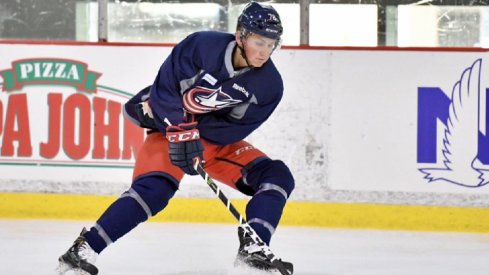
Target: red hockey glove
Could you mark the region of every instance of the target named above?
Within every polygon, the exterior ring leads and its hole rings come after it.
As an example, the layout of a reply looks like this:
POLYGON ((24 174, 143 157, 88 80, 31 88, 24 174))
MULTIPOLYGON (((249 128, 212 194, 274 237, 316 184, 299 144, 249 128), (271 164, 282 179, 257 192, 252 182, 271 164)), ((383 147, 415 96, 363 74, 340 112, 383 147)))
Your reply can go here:
POLYGON ((199 130, 196 127, 198 122, 194 122, 190 123, 182 123, 177 126, 168 126, 166 129, 166 137, 169 142, 169 153, 170 159, 173 165, 177 166, 184 171, 184 173, 191 175, 197 175, 198 173, 193 166, 193 160, 198 156, 202 162, 203 160, 203 146, 200 140, 199 130))

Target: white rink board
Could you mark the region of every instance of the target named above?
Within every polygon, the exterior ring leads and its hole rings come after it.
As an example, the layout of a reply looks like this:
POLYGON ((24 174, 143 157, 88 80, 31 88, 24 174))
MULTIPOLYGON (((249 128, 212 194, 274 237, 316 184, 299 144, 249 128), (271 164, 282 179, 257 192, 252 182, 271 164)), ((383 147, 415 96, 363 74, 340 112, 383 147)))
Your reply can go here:
MULTIPOLYGON (((355 50, 282 49, 274 54, 273 58, 282 75, 285 86, 284 99, 270 119, 247 139, 274 158, 281 159, 288 164, 294 174, 297 183, 292 199, 319 201, 351 200, 348 194, 362 197, 361 201, 370 202, 372 193, 426 194, 431 197, 445 194, 484 195, 489 193, 489 187, 466 187, 450 182, 450 172, 445 179, 429 182, 419 168, 444 168, 442 155, 444 124, 438 121, 437 163, 417 163, 418 105, 418 87, 438 87, 450 99, 452 88, 466 68, 470 67, 477 59, 481 59, 480 89, 477 94, 485 96, 484 90, 489 87, 488 52, 355 50)), ((117 193, 128 186, 131 177, 130 160, 92 159, 89 154, 82 160, 113 163, 122 167, 79 167, 74 159, 71 166, 21 166, 5 164, 14 160, 35 163, 44 161, 38 154, 39 144, 47 139, 47 119, 46 96, 52 92, 59 92, 66 96, 78 93, 75 88, 44 82, 43 85, 26 85, 15 92, 1 92, 2 114, 0 126, 6 127, 8 100, 10 95, 25 93, 29 99, 29 120, 33 153, 31 157, 5 156, 0 154, 0 191, 78 192, 85 193, 117 193), (43 102, 43 107, 34 113, 35 102, 43 102)), ((0 71, 12 70, 12 63, 29 58, 46 59, 67 59, 86 63, 89 70, 101 74, 96 83, 100 90, 95 96, 110 98, 101 91, 108 88, 124 92, 126 98, 119 93, 119 99, 109 98, 123 104, 127 97, 152 82, 160 65, 172 48, 161 46, 36 45, 0 44, 0 71)), ((184 195, 208 196, 209 192, 198 177, 186 179, 184 195)), ((473 133, 478 130, 484 135, 483 122, 486 115, 480 115, 479 129, 470 129, 470 141, 450 140, 450 144, 478 144, 473 133)), ((485 103, 481 97, 479 114, 486 114, 485 103)), ((70 162, 61 152, 55 159, 70 162)), ((472 164, 459 162, 469 172, 472 164)), ((0 142, 4 141, 6 130, 0 131, 0 142)), ((464 159, 476 159, 476 155, 465 155, 464 159)), ((489 165, 480 164, 478 168, 489 169, 489 165)), ((0 81, 5 87, 5 79, 0 77, 0 81)), ((91 100, 93 95, 82 93, 91 100)))
MULTIPOLYGON (((418 103, 418 87, 438 87, 450 97, 454 85, 460 78, 462 72, 476 60, 482 58, 480 81, 481 97, 484 90, 489 87, 489 55, 484 53, 436 52, 376 52, 358 51, 356 52, 334 52, 332 70, 337 75, 331 78, 331 138, 328 142, 329 154, 329 182, 332 189, 401 191, 416 192, 446 192, 480 194, 489 192, 489 187, 468 188, 442 180, 428 182, 418 169, 430 167, 444 168, 442 155, 444 126, 438 121, 437 164, 417 163, 418 103)), ((477 139, 467 140, 457 140, 453 138, 448 140, 456 147, 458 142, 461 146, 477 145, 477 139)), ((480 102, 481 114, 487 114, 484 104, 480 102)), ((471 162, 458 164, 470 170, 471 162)), ((468 139, 475 133, 471 131, 466 133, 468 139)), ((457 162, 455 154, 449 158, 453 162, 457 162)), ((464 156, 472 161, 476 155, 464 156)), ((458 110, 461 117, 464 110, 458 110)), ((473 120, 477 122, 478 116, 473 120)), ((489 166, 483 166, 486 170, 489 166)))

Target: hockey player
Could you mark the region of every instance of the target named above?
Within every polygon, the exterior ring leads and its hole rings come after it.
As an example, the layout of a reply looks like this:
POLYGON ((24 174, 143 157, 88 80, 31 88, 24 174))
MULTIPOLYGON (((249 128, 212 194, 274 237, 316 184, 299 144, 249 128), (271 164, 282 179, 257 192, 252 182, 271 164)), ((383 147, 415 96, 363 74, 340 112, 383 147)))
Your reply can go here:
MULTIPOLYGON (((126 234, 142 222, 162 211, 178 189, 183 174, 196 175, 192 161, 198 157, 211 177, 252 197, 246 207, 247 222, 267 245, 279 223, 286 202, 294 188, 294 180, 288 167, 281 160, 273 160, 260 150, 243 140, 269 118, 281 100, 283 92, 283 83, 280 75, 270 57, 279 44, 283 30, 279 15, 274 8, 251 1, 244 9, 239 17, 235 34, 215 32, 199 32, 193 33, 176 45, 161 67, 153 84, 141 91, 126 103, 124 108, 126 116, 141 127, 150 129, 136 160, 131 187, 125 192, 109 207, 89 230, 84 229, 69 250, 59 258, 61 275, 68 270, 84 271, 89 274, 98 274, 94 259, 108 246, 126 234)), ((236 261, 258 269, 271 270, 275 268, 245 231, 239 226, 238 233, 240 243, 236 261)), ((292 264, 283 261, 285 267, 292 273, 292 264)))

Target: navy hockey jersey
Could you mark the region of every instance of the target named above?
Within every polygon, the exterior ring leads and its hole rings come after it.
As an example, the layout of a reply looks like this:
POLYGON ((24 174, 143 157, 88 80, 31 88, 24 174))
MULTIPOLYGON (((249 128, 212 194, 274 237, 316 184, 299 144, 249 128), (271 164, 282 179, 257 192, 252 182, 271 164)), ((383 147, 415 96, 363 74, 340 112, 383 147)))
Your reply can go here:
POLYGON ((197 32, 190 35, 175 46, 160 68, 157 76, 150 88, 142 90, 127 103, 133 103, 148 100, 156 127, 160 131, 165 133, 165 129, 168 125, 165 120, 176 126, 184 120, 184 111, 195 115, 201 137, 212 143, 220 145, 230 144, 245 138, 267 120, 279 103, 283 94, 283 85, 282 78, 270 58, 261 68, 245 68, 239 71, 235 71, 232 64, 232 58, 236 43, 234 35, 228 33, 210 32, 197 32))

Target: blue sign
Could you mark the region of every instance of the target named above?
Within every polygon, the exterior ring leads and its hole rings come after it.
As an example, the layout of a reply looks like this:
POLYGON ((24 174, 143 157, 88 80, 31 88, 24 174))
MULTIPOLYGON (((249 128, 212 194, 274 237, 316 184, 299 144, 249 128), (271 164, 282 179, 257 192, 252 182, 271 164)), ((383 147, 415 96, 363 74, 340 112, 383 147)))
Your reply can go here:
POLYGON ((489 103, 489 88, 483 89, 480 84, 481 76, 482 59, 477 59, 472 65, 463 71, 460 78, 455 84, 449 97, 440 87, 418 87, 418 117, 417 140, 417 161, 421 170, 428 182, 437 181, 442 181, 466 187, 480 187, 489 183, 489 137, 485 134, 489 127, 488 107, 489 103), (485 110, 481 109, 481 98, 485 98, 485 110), (442 137, 438 137, 439 132, 443 132, 442 137), (444 127, 443 131, 440 131, 439 127, 444 127), (442 140, 441 144, 437 141, 442 140))

